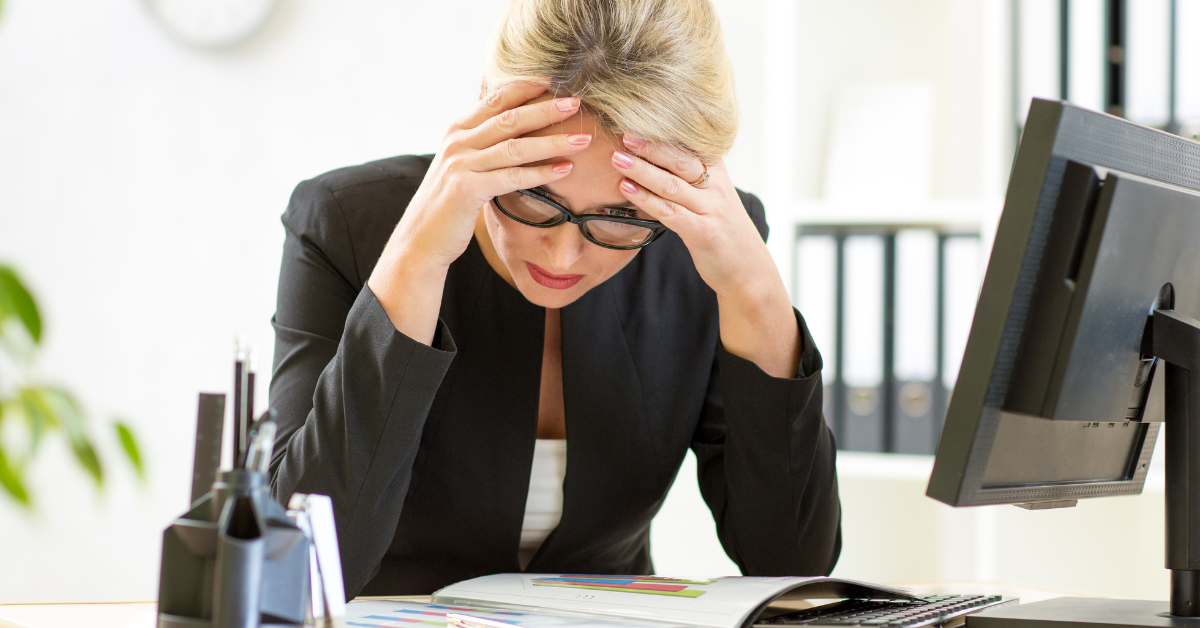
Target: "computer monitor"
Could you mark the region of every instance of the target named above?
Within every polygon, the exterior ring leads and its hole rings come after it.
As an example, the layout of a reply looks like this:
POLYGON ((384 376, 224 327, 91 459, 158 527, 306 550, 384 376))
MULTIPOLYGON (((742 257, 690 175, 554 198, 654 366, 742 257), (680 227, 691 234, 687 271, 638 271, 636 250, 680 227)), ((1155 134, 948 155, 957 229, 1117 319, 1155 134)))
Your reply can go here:
POLYGON ((1032 604, 967 620, 982 628, 1069 620, 1076 625, 1178 626, 1183 617, 1200 617, 1200 423, 1200 372, 1200 247, 1200 144, 1118 118, 1054 101, 1034 100, 1023 132, 960 372, 948 409, 927 494, 952 506, 1015 504, 1034 509, 1073 506, 1078 499, 1141 492, 1161 425, 1167 424, 1167 567, 1172 570, 1170 617, 1166 603, 1075 600, 1032 604))

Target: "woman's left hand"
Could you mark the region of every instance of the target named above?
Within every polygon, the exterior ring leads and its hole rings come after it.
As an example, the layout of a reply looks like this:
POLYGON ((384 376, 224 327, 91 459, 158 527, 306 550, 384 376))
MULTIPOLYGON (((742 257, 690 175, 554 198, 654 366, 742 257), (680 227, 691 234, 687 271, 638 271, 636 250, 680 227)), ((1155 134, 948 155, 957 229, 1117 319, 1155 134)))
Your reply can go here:
POLYGON ((799 335, 789 298, 777 268, 731 181, 722 160, 707 166, 708 180, 694 187, 690 184, 701 179, 706 168, 698 159, 657 143, 651 143, 626 135, 622 140, 629 152, 614 151, 611 163, 625 177, 618 186, 623 196, 678 235, 686 246, 701 277, 716 292, 720 309, 722 342, 730 352, 755 362, 764 370, 777 377, 793 377, 800 354, 799 335))
POLYGON ((705 166, 696 158, 658 143, 648 143, 626 134, 624 143, 629 152, 614 152, 612 159, 614 167, 625 176, 619 187, 626 198, 678 235, 687 247, 702 278, 717 294, 733 298, 750 298, 767 290, 783 289, 779 275, 764 243, 733 185, 723 161, 708 165, 709 180, 695 187, 689 184, 702 178, 705 166))

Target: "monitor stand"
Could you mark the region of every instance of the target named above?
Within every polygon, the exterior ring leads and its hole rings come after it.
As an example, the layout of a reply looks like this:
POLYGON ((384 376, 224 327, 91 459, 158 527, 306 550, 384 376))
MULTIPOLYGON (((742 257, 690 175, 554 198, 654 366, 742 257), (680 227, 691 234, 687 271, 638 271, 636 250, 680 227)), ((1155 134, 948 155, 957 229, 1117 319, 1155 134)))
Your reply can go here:
MULTIPOLYGON (((1200 628, 1200 321, 1167 309, 1155 309, 1150 322, 1151 353, 1165 362, 1165 414, 1166 567, 1171 570, 1170 603, 1145 601, 1090 598, 1059 598, 1031 604, 1013 606, 968 616, 966 628, 1109 628, 1123 626, 1168 628, 1200 628)), ((1164 286, 1170 303, 1174 301, 1170 286, 1164 286)))

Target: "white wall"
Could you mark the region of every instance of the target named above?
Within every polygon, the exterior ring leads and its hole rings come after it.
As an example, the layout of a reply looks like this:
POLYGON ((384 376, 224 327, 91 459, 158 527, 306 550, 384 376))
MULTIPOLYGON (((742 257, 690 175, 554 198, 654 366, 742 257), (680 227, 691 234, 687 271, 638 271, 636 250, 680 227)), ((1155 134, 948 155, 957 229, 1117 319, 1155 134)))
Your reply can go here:
POLYGON ((70 383, 99 420, 119 414, 133 423, 145 447, 152 478, 144 488, 135 488, 126 470, 115 464, 107 497, 96 500, 81 474, 69 468, 61 451, 48 450, 33 476, 39 510, 31 518, 0 502, 0 601, 152 599, 156 593, 160 530, 187 506, 197 392, 228 389, 232 337, 240 330, 257 342, 269 366, 276 279, 283 233, 278 220, 296 183, 332 168, 402 153, 435 151, 442 130, 477 97, 483 45, 500 4, 483 0, 469 3, 327 2, 284 0, 260 36, 241 48, 217 53, 189 50, 168 38, 136 0, 70 1, 8 0, 0 17, 0 257, 17 265, 36 292, 45 312, 47 348, 41 368, 48 378, 70 383))
MULTIPOLYGON (((0 260, 15 264, 35 290, 46 316, 46 349, 40 371, 78 391, 99 429, 114 415, 136 426, 152 476, 139 487, 104 437, 111 481, 99 499, 57 443, 47 449, 33 471, 37 510, 27 515, 0 498, 0 601, 149 600, 155 595, 161 528, 186 507, 197 392, 228 388, 231 337, 247 332, 270 362, 272 313, 282 232, 278 219, 296 182, 330 169, 401 153, 434 151, 445 126, 474 102, 485 41, 503 1, 423 2, 283 0, 262 33, 247 44, 224 52, 201 52, 176 44, 150 19, 139 0, 4 0, 0 21, 0 260)), ((831 104, 840 85, 859 80, 917 78, 938 86, 934 195, 940 198, 995 199, 1002 191, 1012 147, 1005 146, 1009 120, 1004 98, 1003 0, 718 0, 742 104, 743 130, 728 162, 738 184, 779 205, 819 196, 831 104)), ((1117 503, 1079 510, 1079 520, 1006 513, 984 526, 975 515, 953 513, 923 497, 922 464, 854 462, 851 455, 841 468, 847 532, 840 575, 894 581, 986 576, 1101 592, 1114 589, 1090 574, 1028 569, 996 539, 1033 548, 1063 543, 1098 510, 1131 508, 1117 503), (951 555, 958 550, 972 554, 966 563, 951 555)), ((731 573, 695 486, 693 467, 686 467, 653 530, 654 560, 667 573, 731 573)), ((1137 506, 1147 532, 1137 547, 1155 548, 1153 507, 1137 506)))

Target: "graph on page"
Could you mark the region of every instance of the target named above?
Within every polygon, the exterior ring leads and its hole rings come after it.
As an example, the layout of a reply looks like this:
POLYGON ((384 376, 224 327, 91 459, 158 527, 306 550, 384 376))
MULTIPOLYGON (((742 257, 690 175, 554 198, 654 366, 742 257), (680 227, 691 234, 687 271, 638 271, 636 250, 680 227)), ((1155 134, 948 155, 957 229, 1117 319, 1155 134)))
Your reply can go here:
POLYGON ((706 594, 706 589, 696 587, 713 584, 716 580, 687 580, 672 578, 647 576, 643 577, 629 576, 582 576, 562 575, 558 577, 541 577, 532 579, 533 586, 542 586, 601 591, 617 591, 631 593, 689 598, 696 598, 706 594))

